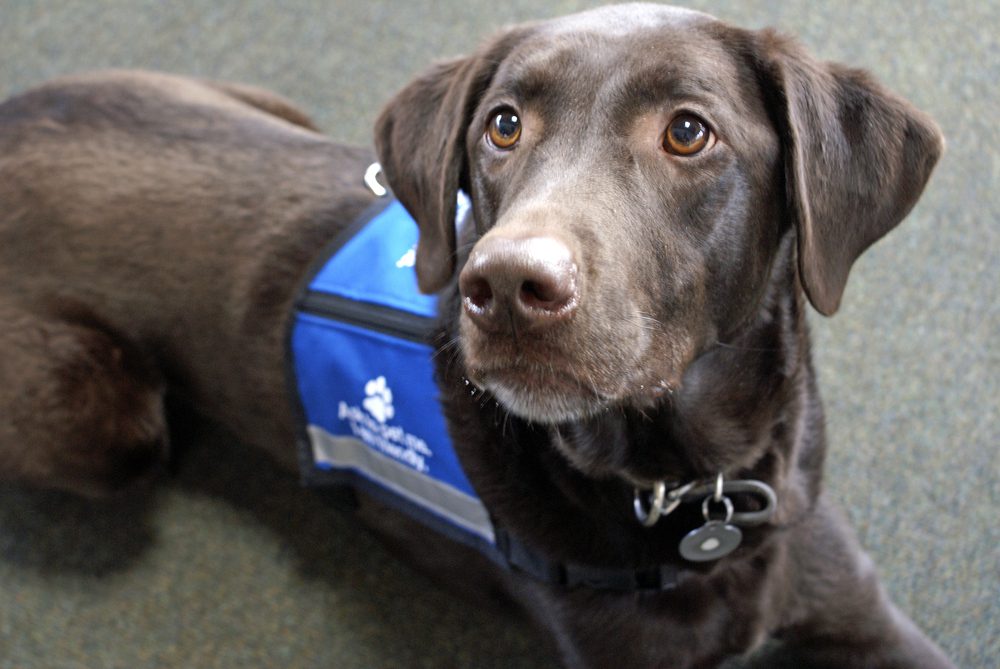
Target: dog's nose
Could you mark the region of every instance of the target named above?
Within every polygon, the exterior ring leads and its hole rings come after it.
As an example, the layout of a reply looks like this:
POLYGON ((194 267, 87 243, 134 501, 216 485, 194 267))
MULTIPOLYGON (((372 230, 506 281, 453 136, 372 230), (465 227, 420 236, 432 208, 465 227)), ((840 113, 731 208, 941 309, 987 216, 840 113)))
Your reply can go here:
POLYGON ((578 299, 577 265, 572 252, 567 245, 555 238, 543 236, 512 239, 498 236, 486 236, 476 245, 459 277, 459 284, 465 311, 479 327, 488 331, 513 327, 528 329, 543 327, 565 319, 576 310, 578 299))

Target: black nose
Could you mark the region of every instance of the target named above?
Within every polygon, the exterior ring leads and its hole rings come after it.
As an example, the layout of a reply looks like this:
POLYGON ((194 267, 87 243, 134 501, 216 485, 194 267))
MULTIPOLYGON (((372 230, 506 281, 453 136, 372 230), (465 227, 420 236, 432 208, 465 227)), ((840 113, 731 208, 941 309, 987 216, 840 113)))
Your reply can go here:
POLYGON ((577 265, 571 250, 562 242, 554 238, 541 236, 513 239, 496 236, 486 236, 476 245, 459 277, 459 284, 465 311, 477 326, 488 331, 514 326, 529 330, 544 327, 565 319, 576 310, 578 299, 577 265))

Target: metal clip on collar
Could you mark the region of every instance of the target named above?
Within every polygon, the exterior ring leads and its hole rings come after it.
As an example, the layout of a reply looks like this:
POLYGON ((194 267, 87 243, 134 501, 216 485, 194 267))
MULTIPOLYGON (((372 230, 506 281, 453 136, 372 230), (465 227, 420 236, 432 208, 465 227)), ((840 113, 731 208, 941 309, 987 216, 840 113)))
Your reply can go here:
POLYGON ((652 527, 663 516, 668 515, 672 512, 682 503, 684 495, 695 486, 694 482, 689 483, 667 491, 665 482, 661 481, 654 484, 651 503, 648 512, 644 507, 641 492, 636 488, 633 502, 636 515, 644 527, 652 527))
POLYGON ((714 482, 698 486, 695 481, 668 491, 666 482, 661 481, 654 484, 648 511, 645 507, 644 493, 637 488, 634 493, 634 509, 638 520, 646 527, 652 527, 661 517, 671 514, 682 502, 692 502, 711 499, 718 501, 729 495, 741 493, 754 495, 762 499, 764 505, 760 511, 744 512, 734 511, 729 522, 735 525, 749 526, 758 525, 768 522, 774 514, 777 502, 776 494, 772 488, 764 482, 755 480, 742 480, 722 481, 721 473, 714 482))

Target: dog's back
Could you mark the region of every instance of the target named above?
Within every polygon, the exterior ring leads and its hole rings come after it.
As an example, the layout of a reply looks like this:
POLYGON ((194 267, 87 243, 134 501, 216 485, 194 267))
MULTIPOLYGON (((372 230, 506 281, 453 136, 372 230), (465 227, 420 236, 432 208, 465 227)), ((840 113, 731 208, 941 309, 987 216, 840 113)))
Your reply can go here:
MULTIPOLYGON (((112 306, 123 313, 104 314, 122 328, 127 324, 140 338, 180 326, 194 327, 219 316, 218 290, 225 291, 271 269, 259 249, 282 253, 282 238, 306 236, 318 213, 335 210, 348 187, 339 183, 341 162, 365 163, 367 157, 337 146, 319 134, 254 107, 213 85, 177 77, 147 73, 115 72, 58 80, 0 105, 0 197, 5 204, 0 220, 3 239, 0 273, 10 282, 31 287, 33 299, 55 294, 66 299, 105 294, 115 296, 112 306), (149 308, 149 304, 186 305, 183 315, 149 308), (136 263, 121 262, 131 255, 136 263)), ((310 242, 328 238, 330 231, 323 228, 310 242)))
MULTIPOLYGON (((100 352, 97 359, 125 358, 127 369, 109 369, 95 358, 83 377, 111 376, 125 415, 133 410, 125 395, 143 396, 132 383, 136 375, 149 379, 148 415, 142 418, 144 441, 161 441, 160 387, 168 380, 201 409, 244 434, 259 435, 264 443, 287 444, 290 438, 281 377, 282 329, 297 282, 322 244, 371 200, 360 179, 371 154, 337 145, 311 129, 309 119, 280 97, 250 87, 216 84, 167 75, 124 71, 84 75, 54 81, 0 104, 0 284, 0 311, 8 323, 23 325, 0 333, 6 348, 20 351, 20 377, 29 385, 0 390, 0 405, 28 392, 33 377, 49 395, 48 404, 68 412, 82 391, 62 392, 44 379, 66 377, 80 349, 100 352), (32 334, 42 330, 45 340, 64 339, 65 365, 32 334)), ((43 455, 36 448, 4 472, 38 469, 39 478, 56 465, 33 462, 43 455)), ((89 395, 103 398, 96 381, 89 395)), ((21 434, 9 436, 15 442, 32 441, 21 434)), ((75 463, 85 478, 86 464, 75 463)))

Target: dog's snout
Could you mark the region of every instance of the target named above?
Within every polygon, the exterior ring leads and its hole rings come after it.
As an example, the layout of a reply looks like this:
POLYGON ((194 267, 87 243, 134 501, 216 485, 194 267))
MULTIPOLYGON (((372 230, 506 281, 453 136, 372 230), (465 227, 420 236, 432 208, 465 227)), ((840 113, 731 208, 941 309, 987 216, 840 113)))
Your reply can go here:
POLYGON ((477 244, 460 276, 459 283, 465 311, 479 327, 488 330, 510 327, 512 318, 519 326, 528 328, 543 327, 567 318, 576 308, 578 300, 577 264, 570 248, 557 238, 541 236, 515 239, 488 236, 477 244))

